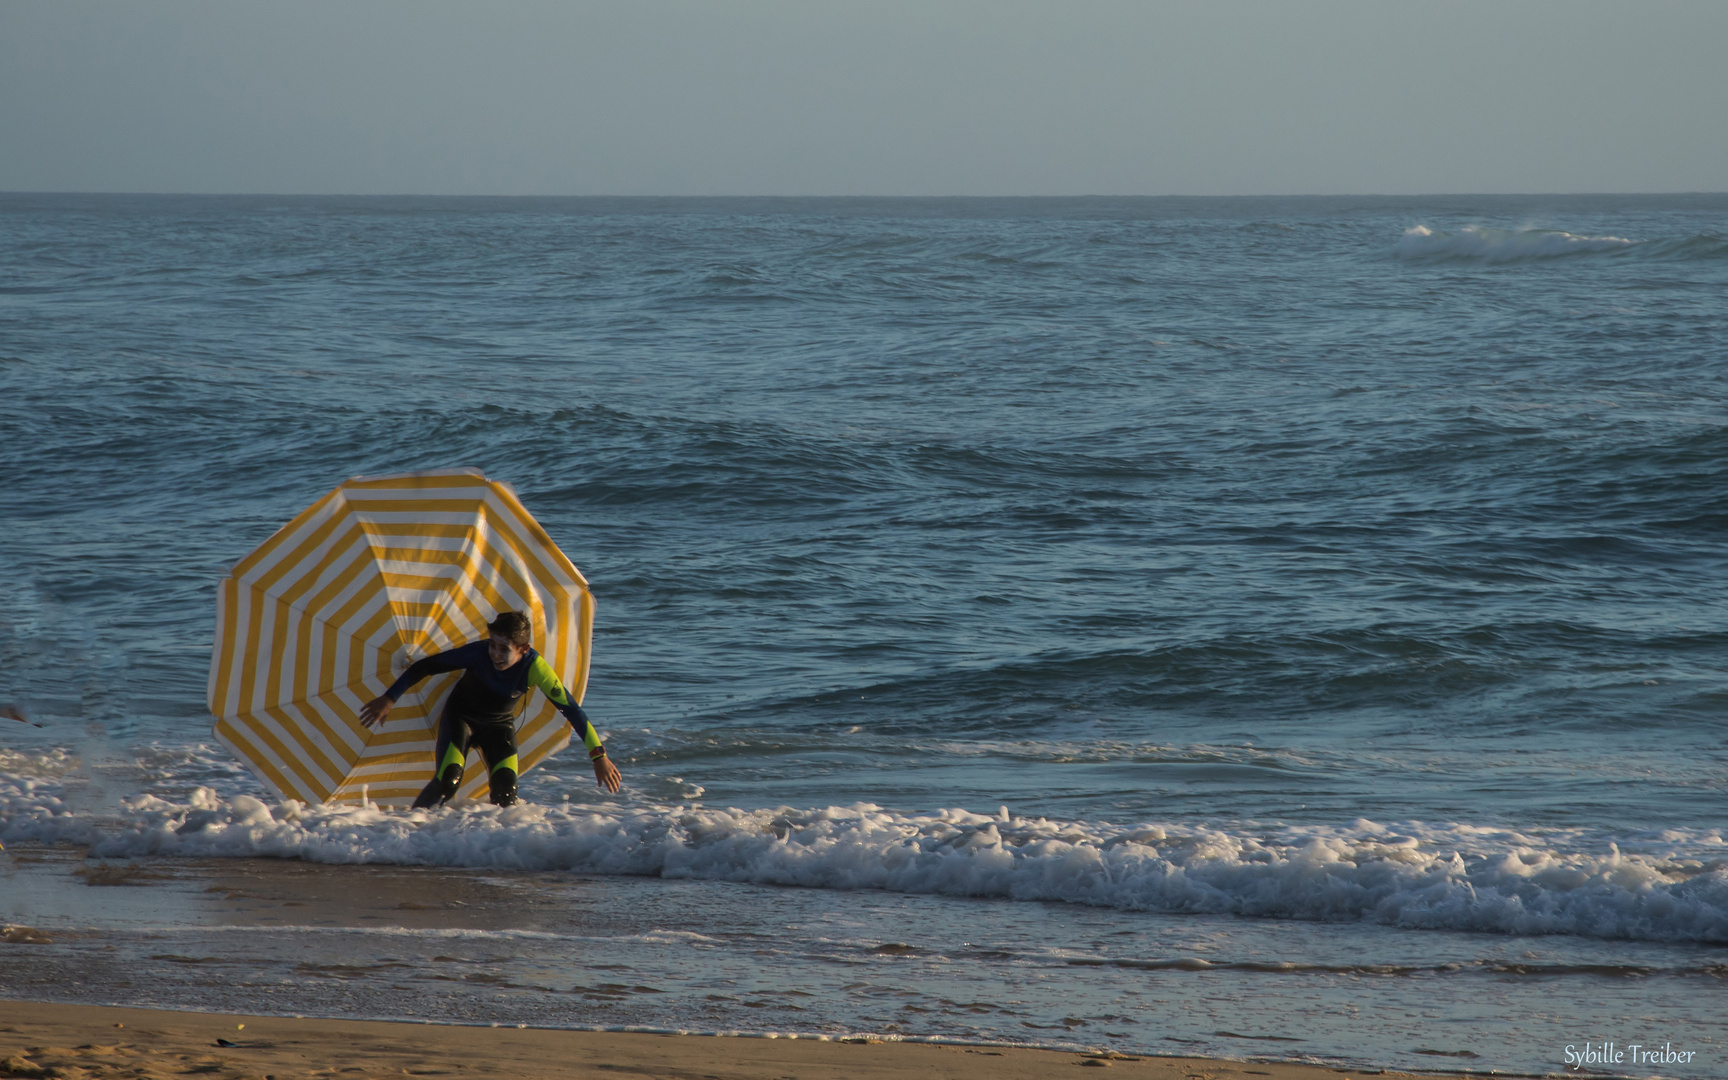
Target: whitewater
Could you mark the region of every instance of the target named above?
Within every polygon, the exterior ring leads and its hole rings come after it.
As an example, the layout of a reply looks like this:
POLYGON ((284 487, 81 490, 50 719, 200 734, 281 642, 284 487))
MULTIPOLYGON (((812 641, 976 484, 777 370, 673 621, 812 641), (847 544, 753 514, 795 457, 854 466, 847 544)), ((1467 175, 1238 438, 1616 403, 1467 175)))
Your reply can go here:
POLYGON ((1147 822, 1128 827, 1014 817, 1005 806, 989 817, 956 809, 911 817, 868 804, 805 810, 656 806, 628 812, 577 804, 500 808, 468 802, 455 812, 309 806, 197 788, 183 804, 146 794, 122 798, 119 815, 100 817, 70 811, 49 777, 77 766, 61 755, 7 760, 8 782, 0 790, 0 841, 83 844, 93 859, 192 856, 296 858, 318 863, 374 863, 655 876, 836 889, 864 889, 1079 903, 1128 910, 1364 921, 1402 927, 1728 943, 1728 850, 1719 831, 1668 830, 1627 839, 1646 850, 1624 853, 1615 840, 1572 829, 1519 831, 1406 822, 1395 828, 1360 819, 1341 827, 1270 827, 1257 835, 1147 822))

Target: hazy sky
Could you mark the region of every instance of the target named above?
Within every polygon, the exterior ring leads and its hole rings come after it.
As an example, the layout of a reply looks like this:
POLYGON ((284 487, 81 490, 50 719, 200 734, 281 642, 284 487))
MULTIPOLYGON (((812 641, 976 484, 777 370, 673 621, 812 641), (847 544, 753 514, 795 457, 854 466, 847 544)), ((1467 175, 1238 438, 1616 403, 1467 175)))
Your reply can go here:
POLYGON ((597 194, 1140 194, 1728 191, 1728 1, 1454 0, 1450 2, 1009 0, 650 0, 450 3, 433 0, 0 0, 0 190, 327 193, 597 194))

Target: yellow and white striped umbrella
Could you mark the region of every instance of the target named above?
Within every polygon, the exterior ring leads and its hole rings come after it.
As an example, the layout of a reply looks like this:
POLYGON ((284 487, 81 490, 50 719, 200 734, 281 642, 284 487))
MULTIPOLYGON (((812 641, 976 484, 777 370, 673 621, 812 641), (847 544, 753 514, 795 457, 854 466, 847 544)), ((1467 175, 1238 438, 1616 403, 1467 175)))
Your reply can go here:
MULTIPOLYGON (((489 480, 475 469, 351 479, 297 516, 245 559, 220 584, 208 695, 217 737, 282 796, 313 802, 370 801, 407 807, 432 775, 436 720, 460 672, 432 676, 403 695, 385 723, 368 731, 357 721, 360 706, 381 694, 413 660, 485 637, 487 624, 502 610, 526 611, 533 622, 533 642, 579 703, 585 690, 594 604, 583 576, 522 505, 510 485, 489 480)), ((543 695, 531 694, 517 729, 522 773, 569 743, 570 726, 543 695)), ((473 751, 457 795, 467 798, 486 788, 488 775, 473 751)))

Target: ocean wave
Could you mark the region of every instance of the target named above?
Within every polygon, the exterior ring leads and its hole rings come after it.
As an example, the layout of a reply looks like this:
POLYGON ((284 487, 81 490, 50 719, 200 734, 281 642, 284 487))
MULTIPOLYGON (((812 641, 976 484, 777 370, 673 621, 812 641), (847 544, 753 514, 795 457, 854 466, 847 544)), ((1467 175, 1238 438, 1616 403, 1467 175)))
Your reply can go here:
POLYGON ((9 754, 0 778, 0 841, 87 844, 90 857, 213 856, 298 858, 313 862, 430 865, 692 878, 833 889, 863 889, 1075 903, 1128 910, 1367 922, 1399 927, 1669 941, 1728 942, 1728 847, 1719 831, 1668 830, 1642 839, 1647 850, 1624 852, 1613 842, 1569 830, 1519 832, 1457 824, 1405 823, 1396 829, 1362 819, 1340 827, 1221 828, 1148 822, 1129 827, 951 810, 911 816, 867 804, 799 810, 660 805, 640 807, 523 804, 505 809, 471 804, 436 812, 303 805, 195 789, 183 803, 144 793, 127 797, 109 814, 78 810, 61 797, 65 762, 50 755, 9 754))
POLYGON ((1101 967, 1157 971, 1239 971, 1261 973, 1314 975, 1437 976, 1484 974, 1500 977, 1550 978, 1574 975, 1586 975, 1604 978, 1639 979, 1658 975, 1721 978, 1728 975, 1728 965, 1704 963, 1657 967, 1649 965, 1605 963, 1523 963, 1489 959, 1431 964, 1341 963, 1337 964, 1266 960, 1212 960, 1191 956, 1160 959, 1079 957, 1062 961, 1071 967, 1101 967))
POLYGON ((1417 225, 1407 229, 1393 249, 1399 258, 1411 261, 1459 261, 1497 264, 1552 259, 1578 255, 1627 252, 1641 246, 1640 242, 1616 236, 1586 236, 1558 230, 1524 229, 1508 230, 1471 225, 1451 234, 1417 225))
POLYGON ((1692 260, 1728 258, 1728 238, 1708 233, 1690 236, 1640 240, 1610 235, 1588 235, 1534 228, 1501 229, 1472 225, 1451 233, 1420 225, 1410 226, 1393 246, 1393 254, 1402 260, 1416 262, 1456 262, 1482 264, 1502 264, 1551 260, 1585 256, 1635 256, 1641 258, 1692 260))

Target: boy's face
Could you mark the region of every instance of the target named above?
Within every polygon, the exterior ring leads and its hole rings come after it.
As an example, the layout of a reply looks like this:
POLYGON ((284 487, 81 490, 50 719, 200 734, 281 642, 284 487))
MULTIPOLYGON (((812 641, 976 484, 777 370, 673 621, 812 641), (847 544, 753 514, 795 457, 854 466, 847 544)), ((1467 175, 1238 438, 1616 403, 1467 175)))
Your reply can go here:
POLYGON ((515 645, 506 638, 496 635, 491 635, 489 643, 489 651, 491 660, 497 670, 506 670, 518 663, 526 654, 528 647, 515 645))

